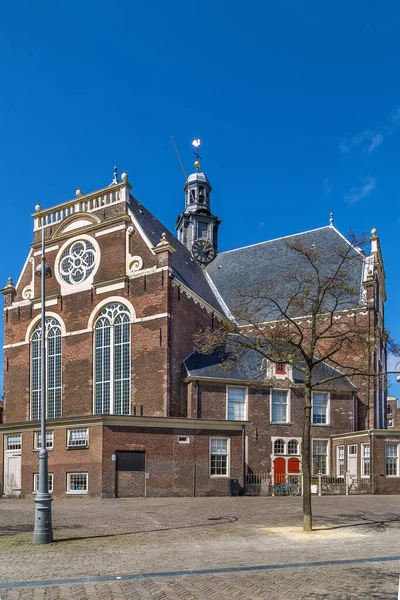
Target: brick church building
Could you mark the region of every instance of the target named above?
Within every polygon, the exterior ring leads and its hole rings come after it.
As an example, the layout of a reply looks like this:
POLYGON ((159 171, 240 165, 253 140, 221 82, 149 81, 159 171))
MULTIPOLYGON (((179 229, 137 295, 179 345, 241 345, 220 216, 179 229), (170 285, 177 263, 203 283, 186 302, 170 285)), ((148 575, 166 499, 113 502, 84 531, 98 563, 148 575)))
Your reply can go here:
MULTIPOLYGON (((47 350, 47 446, 49 454, 49 488, 55 497, 87 495, 100 497, 226 495, 232 478, 242 487, 248 473, 297 474, 301 472, 304 375, 282 363, 263 365, 257 357, 228 371, 224 369, 222 353, 202 355, 194 351, 193 335, 200 329, 232 321, 235 297, 240 287, 256 285, 261 274, 290 269, 291 259, 282 238, 226 252, 218 253, 219 219, 212 213, 210 181, 196 163, 196 172, 188 176, 184 190, 184 210, 177 220, 175 236, 133 196, 126 172, 105 188, 84 195, 79 188, 74 199, 44 210, 39 204, 33 216, 33 242, 16 285, 10 280, 2 292, 4 296, 4 411, 0 434, 0 483, 3 496, 31 496, 37 490, 40 406, 41 338, 45 334, 47 350), (54 275, 46 282, 46 331, 41 328, 40 280, 34 273, 40 262, 42 227, 45 235, 46 261, 54 275), (254 384, 254 371, 268 370, 265 380, 254 384)), ((312 434, 314 472, 342 476, 346 473, 373 480, 373 491, 392 494, 398 492, 400 431, 387 429, 385 389, 381 386, 358 386, 346 377, 313 395, 312 434)), ((372 231, 370 255, 360 257, 354 279, 369 303, 369 316, 383 324, 385 295, 383 262, 376 230, 372 231)), ((331 221, 328 226, 290 236, 308 244, 326 248, 349 244, 331 221)), ((376 348, 372 359, 377 373, 387 368, 384 345, 376 348)), ((322 380, 330 366, 321 362, 317 374, 322 380)), ((361 304, 352 308, 362 314, 361 304)))

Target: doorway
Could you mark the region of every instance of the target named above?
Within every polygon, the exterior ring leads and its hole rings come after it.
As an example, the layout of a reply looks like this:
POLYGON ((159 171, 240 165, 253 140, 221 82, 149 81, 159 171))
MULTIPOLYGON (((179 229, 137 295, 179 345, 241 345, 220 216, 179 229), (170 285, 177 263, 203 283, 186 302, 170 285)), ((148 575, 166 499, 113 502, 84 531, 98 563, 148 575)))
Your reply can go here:
POLYGON ((116 485, 115 496, 119 498, 136 497, 146 497, 145 451, 120 451, 116 453, 116 485))

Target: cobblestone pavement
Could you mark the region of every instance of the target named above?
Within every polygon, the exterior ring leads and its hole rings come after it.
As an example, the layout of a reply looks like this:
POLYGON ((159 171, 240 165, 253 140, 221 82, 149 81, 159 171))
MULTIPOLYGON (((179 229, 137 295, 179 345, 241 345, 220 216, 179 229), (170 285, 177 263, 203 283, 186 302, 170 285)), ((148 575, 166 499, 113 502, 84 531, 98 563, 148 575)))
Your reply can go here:
POLYGON ((323 497, 313 499, 315 534, 299 536, 283 528, 301 526, 301 498, 179 498, 116 500, 70 499, 53 501, 54 544, 43 546, 32 546, 33 501, 28 500, 0 500, 0 600, 22 599, 50 600, 62 598, 114 600, 126 598, 136 600, 186 600, 242 598, 256 599, 347 598, 397 598, 400 563, 400 497, 357 496, 351 497, 323 497))

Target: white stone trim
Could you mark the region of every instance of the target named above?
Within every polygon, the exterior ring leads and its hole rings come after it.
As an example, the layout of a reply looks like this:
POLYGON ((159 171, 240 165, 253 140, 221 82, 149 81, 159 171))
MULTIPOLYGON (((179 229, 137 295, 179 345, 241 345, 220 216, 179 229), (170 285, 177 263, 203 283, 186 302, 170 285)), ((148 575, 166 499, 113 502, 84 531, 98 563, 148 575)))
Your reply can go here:
POLYGON ((113 303, 118 303, 122 304, 127 307, 130 313, 131 317, 131 322, 136 322, 136 313, 134 308, 131 302, 125 298, 120 296, 111 296, 103 300, 98 303, 91 313, 88 322, 88 329, 89 331, 93 330, 94 323, 97 317, 97 316, 104 306, 113 303))
POLYGON ((3 312, 20 307, 25 306, 27 306, 31 304, 31 302, 28 298, 28 300, 23 300, 15 302, 13 302, 11 306, 7 307, 3 307, 3 312))
MULTIPOLYGON (((47 307, 57 305, 58 301, 58 299, 56 298, 55 298, 45 301, 45 307, 47 307)), ((33 304, 33 308, 34 310, 41 309, 41 302, 40 302, 33 304)))
MULTIPOLYGON (((25 343, 29 343, 33 331, 38 322, 41 320, 41 315, 39 314, 33 318, 26 331, 25 338, 25 343)), ((62 336, 66 334, 66 330, 64 322, 58 314, 51 311, 46 311, 46 318, 54 318, 59 322, 62 336)))
POLYGON ((229 309, 228 305, 226 304, 214 283, 211 277, 205 269, 204 273, 207 280, 216 298, 224 311, 226 316, 235 323, 238 323, 229 309))
MULTIPOLYGON (((59 249, 59 245, 54 245, 56 246, 51 246, 47 248, 45 248, 45 254, 59 249)), ((37 250, 39 251, 34 252, 33 256, 41 256, 42 252, 41 250, 37 250)))
POLYGON ((139 323, 153 320, 168 317, 170 317, 170 313, 166 312, 167 313, 162 313, 146 317, 139 318, 135 318, 132 322, 135 323, 139 323))
POLYGON ((22 269, 19 276, 17 283, 16 282, 15 288, 18 289, 20 283, 23 275, 27 266, 28 262, 32 255, 32 249, 31 249, 25 261, 22 269))
POLYGON ((121 230, 125 229, 125 224, 121 224, 123 225, 118 225, 95 233, 95 237, 99 237, 121 230))
POLYGON ((3 349, 5 349, 17 347, 25 345, 30 342, 23 341, 22 342, 18 342, 10 344, 7 344, 3 345, 3 349))
POLYGON ((124 289, 125 285, 124 281, 96 288, 96 295, 113 291, 121 289, 124 289))
POLYGON ((153 249, 153 245, 148 238, 139 224, 131 209, 128 209, 128 214, 131 218, 132 222, 140 234, 142 238, 150 250, 153 255, 155 255, 155 253, 153 249))
POLYGON ((63 296, 73 294, 91 289, 94 277, 99 267, 101 258, 101 254, 99 245, 95 238, 86 234, 82 234, 70 238, 64 242, 59 251, 56 258, 54 268, 54 274, 56 279, 60 286, 61 295, 63 296), (65 282, 59 274, 59 264, 63 253, 66 248, 79 240, 84 240, 89 242, 94 246, 96 253, 96 259, 95 266, 89 277, 79 284, 71 285, 65 282))

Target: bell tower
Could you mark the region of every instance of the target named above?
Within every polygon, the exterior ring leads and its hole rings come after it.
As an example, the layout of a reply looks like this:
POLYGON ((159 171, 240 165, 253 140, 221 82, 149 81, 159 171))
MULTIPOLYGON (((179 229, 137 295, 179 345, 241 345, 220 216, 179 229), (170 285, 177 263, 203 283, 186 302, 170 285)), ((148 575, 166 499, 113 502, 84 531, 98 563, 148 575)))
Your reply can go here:
POLYGON ((185 209, 183 213, 178 216, 176 224, 177 238, 192 252, 192 246, 196 240, 207 240, 213 247, 215 256, 218 250, 218 229, 221 221, 211 213, 210 200, 212 188, 208 179, 204 172, 200 172, 200 166, 198 148, 200 144, 200 140, 196 140, 192 143, 196 148, 195 152, 196 160, 194 164, 196 171, 188 176, 184 187, 185 201, 185 209))

